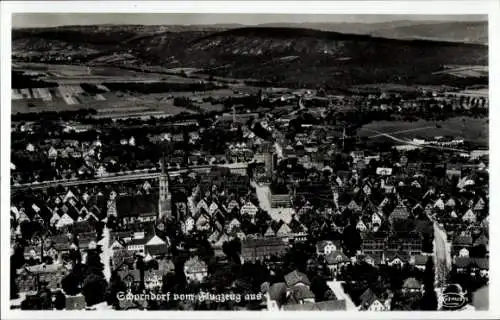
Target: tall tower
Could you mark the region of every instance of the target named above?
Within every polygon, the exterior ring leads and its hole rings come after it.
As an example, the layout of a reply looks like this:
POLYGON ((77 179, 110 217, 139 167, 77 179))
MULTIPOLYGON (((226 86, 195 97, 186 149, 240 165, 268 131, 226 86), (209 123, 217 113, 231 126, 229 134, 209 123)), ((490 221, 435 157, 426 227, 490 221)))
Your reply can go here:
POLYGON ((159 183, 159 191, 158 214, 158 220, 162 220, 165 218, 169 219, 172 217, 171 202, 171 195, 169 191, 169 178, 167 173, 165 167, 164 157, 163 156, 160 162, 161 172, 159 183))

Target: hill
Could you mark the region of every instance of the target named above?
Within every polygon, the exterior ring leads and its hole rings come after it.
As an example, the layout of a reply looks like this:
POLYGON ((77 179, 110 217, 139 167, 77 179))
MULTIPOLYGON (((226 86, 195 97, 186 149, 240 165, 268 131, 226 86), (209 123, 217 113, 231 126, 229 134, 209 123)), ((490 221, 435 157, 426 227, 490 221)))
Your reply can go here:
POLYGON ((365 34, 387 38, 402 39, 428 39, 453 42, 488 44, 488 25, 487 21, 470 21, 447 22, 425 21, 398 20, 378 23, 273 23, 258 25, 264 27, 308 28, 316 30, 355 34, 365 34))
MULTIPOLYGON (((398 40, 374 37, 367 35, 358 35, 294 28, 260 28, 235 29, 209 35, 191 42, 183 51, 177 53, 176 58, 183 66, 201 68, 214 75, 241 78, 250 78, 281 83, 328 84, 339 86, 366 83, 388 82, 405 83, 425 83, 442 82, 442 78, 438 78, 432 73, 442 70, 444 65, 452 64, 461 65, 488 65, 487 46, 422 40, 398 40)), ((160 46, 150 51, 165 52, 160 46)))
MULTIPOLYGON (((431 84, 457 81, 461 83, 469 80, 438 72, 448 65, 488 65, 488 47, 484 45, 422 40, 405 40, 391 39, 362 34, 350 34, 302 28, 268 27, 250 27, 225 30, 200 28, 187 31, 174 31, 170 28, 131 26, 91 26, 84 27, 20 30, 13 32, 13 50, 20 51, 46 50, 51 47, 46 42, 57 43, 57 48, 70 54, 76 50, 89 53, 85 61, 112 61, 116 65, 120 65, 119 56, 126 53, 129 61, 134 61, 135 66, 142 63, 170 68, 201 68, 202 73, 218 76, 266 81, 294 86, 307 86, 324 85, 340 87, 358 84, 386 82, 412 84, 431 84), (116 58, 107 59, 110 54, 116 58)), ((397 30, 402 35, 405 26, 398 25, 397 30)), ((443 26, 442 31, 452 28, 443 26)))
POLYGON ((371 33, 373 35, 390 38, 405 39, 421 39, 440 40, 470 43, 475 43, 488 44, 488 24, 485 22, 447 22, 445 23, 433 23, 403 26, 391 27, 378 29, 371 33))

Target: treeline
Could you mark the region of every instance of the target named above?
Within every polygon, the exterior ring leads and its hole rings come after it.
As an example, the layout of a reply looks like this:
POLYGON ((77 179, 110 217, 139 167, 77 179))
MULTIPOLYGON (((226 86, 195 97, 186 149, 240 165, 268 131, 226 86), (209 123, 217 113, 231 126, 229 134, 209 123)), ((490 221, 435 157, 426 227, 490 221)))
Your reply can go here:
POLYGON ((86 92, 90 94, 101 94, 106 92, 105 90, 98 88, 95 84, 83 83, 79 85, 81 86, 81 88, 86 92))
POLYGON ((38 30, 34 29, 20 30, 14 30, 12 36, 14 40, 18 39, 35 37, 48 40, 55 40, 62 41, 74 44, 85 44, 102 45, 108 47, 119 44, 128 39, 136 35, 136 33, 129 31, 116 30, 110 31, 86 30, 65 30, 58 28, 52 28, 50 29, 44 29, 38 30))
POLYGON ((97 114, 97 110, 88 108, 90 109, 80 109, 73 111, 68 110, 57 112, 53 111, 49 111, 33 113, 17 113, 12 116, 11 121, 37 121, 41 119, 48 121, 52 121, 63 120, 63 121, 78 120, 86 118, 91 115, 97 114))
POLYGON ((104 83, 102 84, 112 91, 133 92, 135 93, 148 94, 168 92, 185 91, 205 91, 218 89, 226 87, 224 86, 218 86, 212 83, 168 83, 164 82, 144 83, 134 82, 136 83, 128 83, 115 82, 111 83, 104 83))
POLYGON ((56 83, 39 80, 34 76, 30 76, 18 71, 12 71, 11 86, 12 89, 36 88, 45 88, 58 87, 58 84, 56 83))

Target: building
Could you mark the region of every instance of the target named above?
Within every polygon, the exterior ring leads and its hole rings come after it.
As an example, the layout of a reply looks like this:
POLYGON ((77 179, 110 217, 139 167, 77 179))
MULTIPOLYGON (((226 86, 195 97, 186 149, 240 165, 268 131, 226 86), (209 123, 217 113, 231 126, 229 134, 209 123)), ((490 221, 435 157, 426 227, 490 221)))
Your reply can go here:
POLYGON ((253 239, 247 239, 242 242, 242 250, 241 257, 246 261, 250 261, 263 260, 268 258, 272 256, 281 256, 286 253, 287 247, 282 240, 278 238, 273 236, 269 236, 269 237, 253 239))
POLYGON ((270 192, 269 195, 270 195, 270 199, 271 207, 274 208, 290 208, 292 204, 291 199, 289 194, 277 194, 270 192))
POLYGON ((208 273, 208 269, 206 263, 198 258, 199 257, 195 256, 187 261, 186 262, 184 266, 184 270, 186 277, 189 281, 196 281, 201 282, 207 277, 208 273))
POLYGON ((169 191, 169 179, 168 174, 165 169, 165 162, 163 157, 160 164, 161 168, 161 174, 159 180, 159 191, 158 214, 158 219, 162 220, 165 218, 170 219, 172 218, 172 214, 171 201, 172 203, 171 195, 169 191))
POLYGON ((378 298, 372 290, 368 288, 361 296, 360 299, 360 303, 359 310, 362 311, 386 311, 387 309, 383 302, 378 298))

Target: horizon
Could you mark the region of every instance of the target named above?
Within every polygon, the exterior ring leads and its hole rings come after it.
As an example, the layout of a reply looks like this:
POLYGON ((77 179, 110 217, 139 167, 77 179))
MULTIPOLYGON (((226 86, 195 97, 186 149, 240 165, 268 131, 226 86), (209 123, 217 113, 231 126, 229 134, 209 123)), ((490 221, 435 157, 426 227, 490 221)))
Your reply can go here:
POLYGON ((425 23, 460 22, 488 22, 488 15, 430 15, 418 14, 414 15, 396 14, 293 14, 227 14, 175 13, 14 13, 12 17, 12 29, 35 28, 44 28, 72 26, 125 25, 136 25, 153 26, 157 25, 188 26, 219 25, 229 25, 233 24, 247 26, 254 26, 272 23, 288 23, 293 24, 354 23, 367 24, 384 23, 400 21, 411 21, 425 23))

